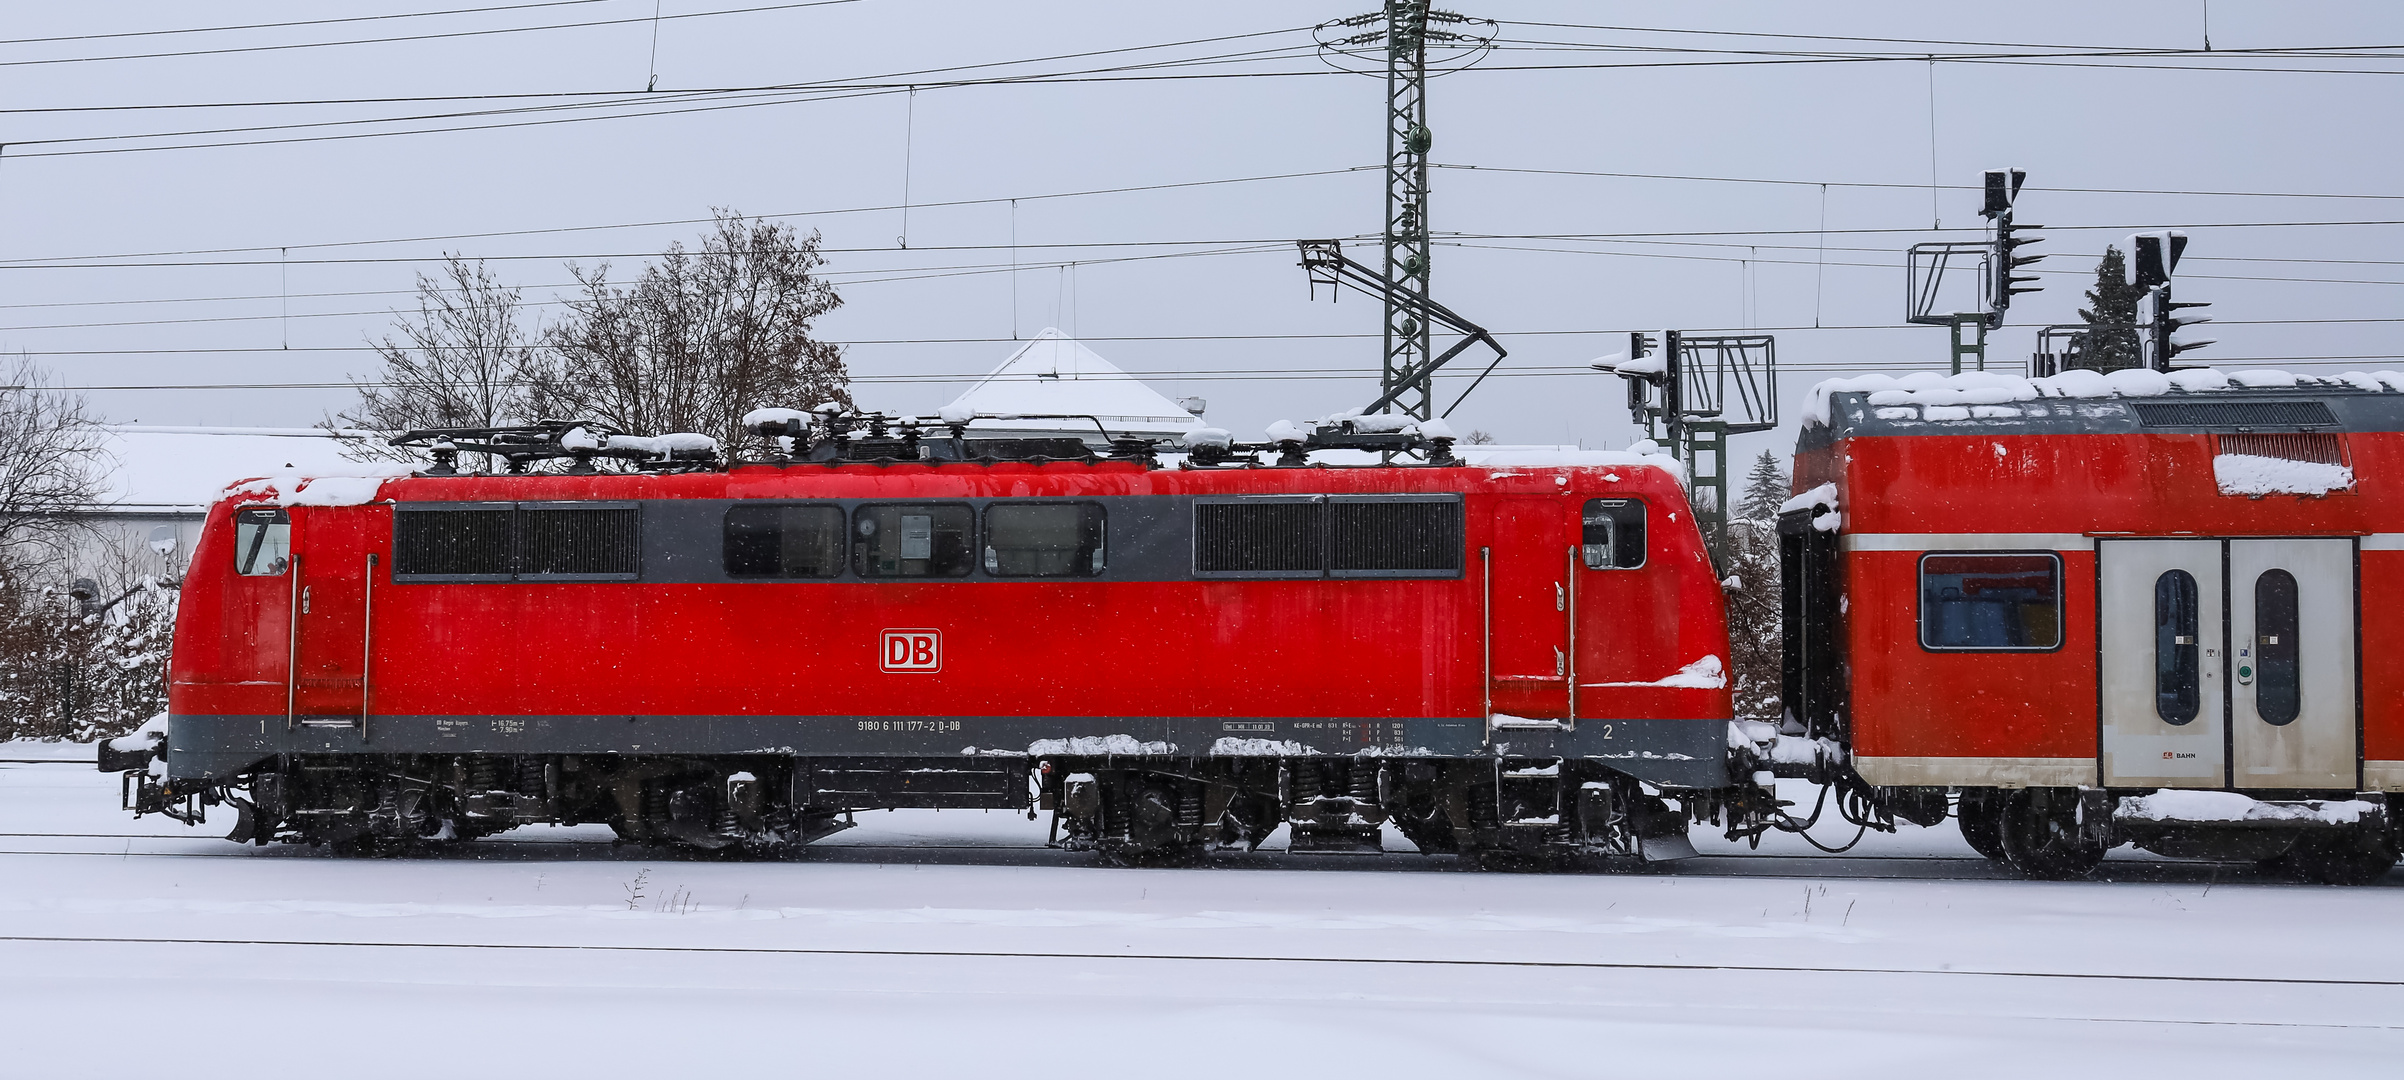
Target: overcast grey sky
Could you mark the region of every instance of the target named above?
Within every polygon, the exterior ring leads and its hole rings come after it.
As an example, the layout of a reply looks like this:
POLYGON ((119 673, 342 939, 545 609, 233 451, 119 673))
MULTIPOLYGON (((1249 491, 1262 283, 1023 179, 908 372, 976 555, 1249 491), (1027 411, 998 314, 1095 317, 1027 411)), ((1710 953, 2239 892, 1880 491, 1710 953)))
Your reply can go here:
MULTIPOLYGON (((1369 3, 1157 3, 678 0, 654 0, 590 0, 401 18, 171 34, 144 32, 495 7, 500 0, 419 0, 415 3, 10 4, 0 78, 0 348, 32 352, 71 385, 335 383, 371 369, 363 347, 444 251, 490 259, 545 314, 569 259, 631 267, 697 227, 718 206, 820 229, 847 305, 827 320, 870 407, 929 411, 1042 327, 1056 324, 1170 394, 1207 396, 1213 421, 1251 438, 1268 422, 1360 405, 1375 392, 1377 309, 1364 297, 1308 300, 1293 238, 1368 235, 1380 226, 1381 82, 1328 70, 1309 54, 1309 24, 1369 9, 1369 3), (153 106, 369 98, 441 100, 161 109, 153 106), (709 95, 682 92, 814 83, 849 88, 709 95), (996 86, 994 76, 1089 76, 996 86)), ((1942 366, 1945 330, 1903 326, 1902 248, 1922 239, 1975 239, 1978 171, 2013 164, 2031 172, 2019 219, 2048 226, 2046 291, 2022 298, 1992 346, 1999 367, 2018 371, 2038 325, 2069 320, 2101 247, 2138 228, 2188 227, 2181 298, 2213 301, 2220 341, 2196 358, 2324 371, 2399 366, 2401 321, 2404 317, 2404 186, 2397 182, 2404 4, 2214 1, 2208 11, 2212 56, 2065 58, 2066 51, 2201 49, 2208 14, 2200 0, 2018 3, 1556 3, 1486 0, 1461 10, 1500 21, 1507 48, 1431 87, 1435 188, 1437 298, 1500 333, 1512 357, 1454 418, 1508 440, 1623 445, 1631 436, 1617 379, 1573 371, 1639 327, 1776 328, 1788 402, 1828 374, 1942 366), (2347 54, 2249 55, 2241 50, 2327 47, 2347 54)), ((94 404, 119 421, 298 426, 349 400, 340 389, 94 390, 94 404)), ((1758 435, 1738 451, 1792 444, 1758 435)))

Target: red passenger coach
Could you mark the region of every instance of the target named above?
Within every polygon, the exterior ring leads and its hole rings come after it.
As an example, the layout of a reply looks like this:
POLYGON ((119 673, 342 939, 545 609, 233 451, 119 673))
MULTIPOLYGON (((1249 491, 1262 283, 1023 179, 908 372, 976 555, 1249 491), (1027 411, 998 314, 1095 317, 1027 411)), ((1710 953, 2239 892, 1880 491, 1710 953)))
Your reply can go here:
POLYGON ((1852 772, 1898 815, 1933 824, 1954 792, 1963 833, 1980 851, 2040 875, 2081 874, 2122 841, 2168 855, 2259 858, 2326 881, 2376 878, 2397 861, 2384 793, 2404 790, 2404 668, 2373 661, 2404 640, 2404 491, 2389 484, 2404 459, 2404 383, 2238 372, 2236 387, 2214 372, 2131 372, 2027 381, 1998 376, 1827 384, 1797 448, 1794 499, 1781 522, 1787 585, 1786 675, 1791 725, 1849 748, 1852 772))
MULTIPOLYGON (((355 843, 477 835, 531 822, 608 822, 626 836, 714 846, 800 843, 840 828, 854 810, 890 807, 1050 808, 1070 843, 1130 858, 1177 858, 1212 844, 1250 845, 1289 822, 1298 848, 1372 849, 1388 819, 1426 851, 1666 853, 1682 843, 1685 815, 1715 810, 1707 796, 1670 810, 1660 796, 1727 786, 1727 641, 1720 592, 1668 458, 1592 452, 1545 464, 1458 460, 1446 439, 1327 430, 1279 445, 1204 447, 1172 468, 1127 442, 1101 454, 1074 440, 984 440, 931 421, 821 417, 763 424, 784 453, 735 466, 655 460, 639 472, 597 472, 577 449, 611 444, 591 429, 472 433, 510 458, 511 473, 465 476, 448 466, 470 443, 437 444, 443 465, 392 480, 274 480, 239 487, 211 511, 183 591, 162 768, 128 774, 141 805, 189 816, 216 801, 240 810, 236 838, 355 843), (1420 456, 1428 463, 1382 465, 1365 449, 1420 456), (1369 464, 1337 467, 1311 456, 1332 448, 1369 464)), ((147 766, 148 748, 112 765, 147 766)))

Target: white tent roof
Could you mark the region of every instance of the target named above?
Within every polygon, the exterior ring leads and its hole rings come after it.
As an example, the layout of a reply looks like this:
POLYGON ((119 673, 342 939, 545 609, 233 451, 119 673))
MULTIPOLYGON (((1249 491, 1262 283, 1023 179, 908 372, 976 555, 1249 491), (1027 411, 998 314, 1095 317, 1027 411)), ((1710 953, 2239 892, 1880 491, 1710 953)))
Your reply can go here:
MULTIPOLYGON (((1046 328, 943 410, 946 415, 967 414, 990 417, 1042 415, 1093 416, 1114 433, 1173 438, 1204 425, 1179 405, 1055 328, 1046 328)), ((979 429, 1003 429, 1026 434, 1051 433, 1100 438, 1094 427, 1064 420, 982 420, 973 425, 979 429)))

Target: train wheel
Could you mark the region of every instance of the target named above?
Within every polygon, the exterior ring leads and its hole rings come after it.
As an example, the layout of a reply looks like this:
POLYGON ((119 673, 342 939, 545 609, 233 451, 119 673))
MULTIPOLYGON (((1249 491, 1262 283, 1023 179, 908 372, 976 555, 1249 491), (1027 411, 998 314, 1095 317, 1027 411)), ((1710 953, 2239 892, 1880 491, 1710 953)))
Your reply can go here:
POLYGON ((1990 789, 1968 789, 1961 793, 1956 811, 1959 827, 1964 840, 1983 857, 1996 862, 2006 861, 2001 835, 2001 792, 1990 789))
POLYGON ((2398 865, 2398 855, 2387 843, 2357 832, 2303 835, 2285 854, 2263 861, 2266 868, 2317 883, 2333 885, 2368 885, 2379 881, 2398 865))
POLYGON ((1124 839, 1103 839, 1099 849, 1106 860, 1117 866, 1171 867, 1191 865, 1201 859, 1206 848, 1198 829, 1180 827, 1179 793, 1168 783, 1156 781, 1121 789, 1120 813, 1124 820, 1124 839))
POLYGON ((1998 817, 2000 845, 2008 862, 2027 877, 2049 880, 2065 880, 2087 877, 2101 863, 2105 848, 2085 836, 2078 820, 2076 792, 2069 792, 2067 797, 2051 789, 2019 789, 2005 794, 1998 817))
POLYGON ((1423 854, 1457 854, 1460 849, 1458 839, 1449 818, 1439 809, 1424 818, 1413 812, 1405 812, 1391 819, 1405 839, 1409 840, 1423 854))

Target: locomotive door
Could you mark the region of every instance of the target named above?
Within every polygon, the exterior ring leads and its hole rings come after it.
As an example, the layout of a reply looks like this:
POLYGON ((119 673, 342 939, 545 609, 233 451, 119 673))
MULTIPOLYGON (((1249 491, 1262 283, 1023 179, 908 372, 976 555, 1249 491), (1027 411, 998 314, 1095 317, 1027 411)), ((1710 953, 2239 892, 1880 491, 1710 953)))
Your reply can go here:
POLYGON ((1488 557, 1488 646, 1491 658, 1489 727, 1510 724, 1511 718, 1566 722, 1569 717, 1569 683, 1572 672, 1569 637, 1568 508, 1559 500, 1514 499, 1502 501, 1496 508, 1488 557))
POLYGON ((2226 782, 2222 544, 2208 539, 2098 541, 2100 739, 2105 786, 2222 788, 2226 782))
POLYGON ((367 561, 366 513, 317 509, 295 512, 291 577, 291 662, 287 692, 290 722, 306 725, 365 726, 368 610, 372 571, 367 561))
POLYGON ((2233 787, 2353 790, 2357 785, 2358 726, 2355 631, 2357 594, 2353 541, 2344 539, 2232 539, 2229 543, 2233 787))

